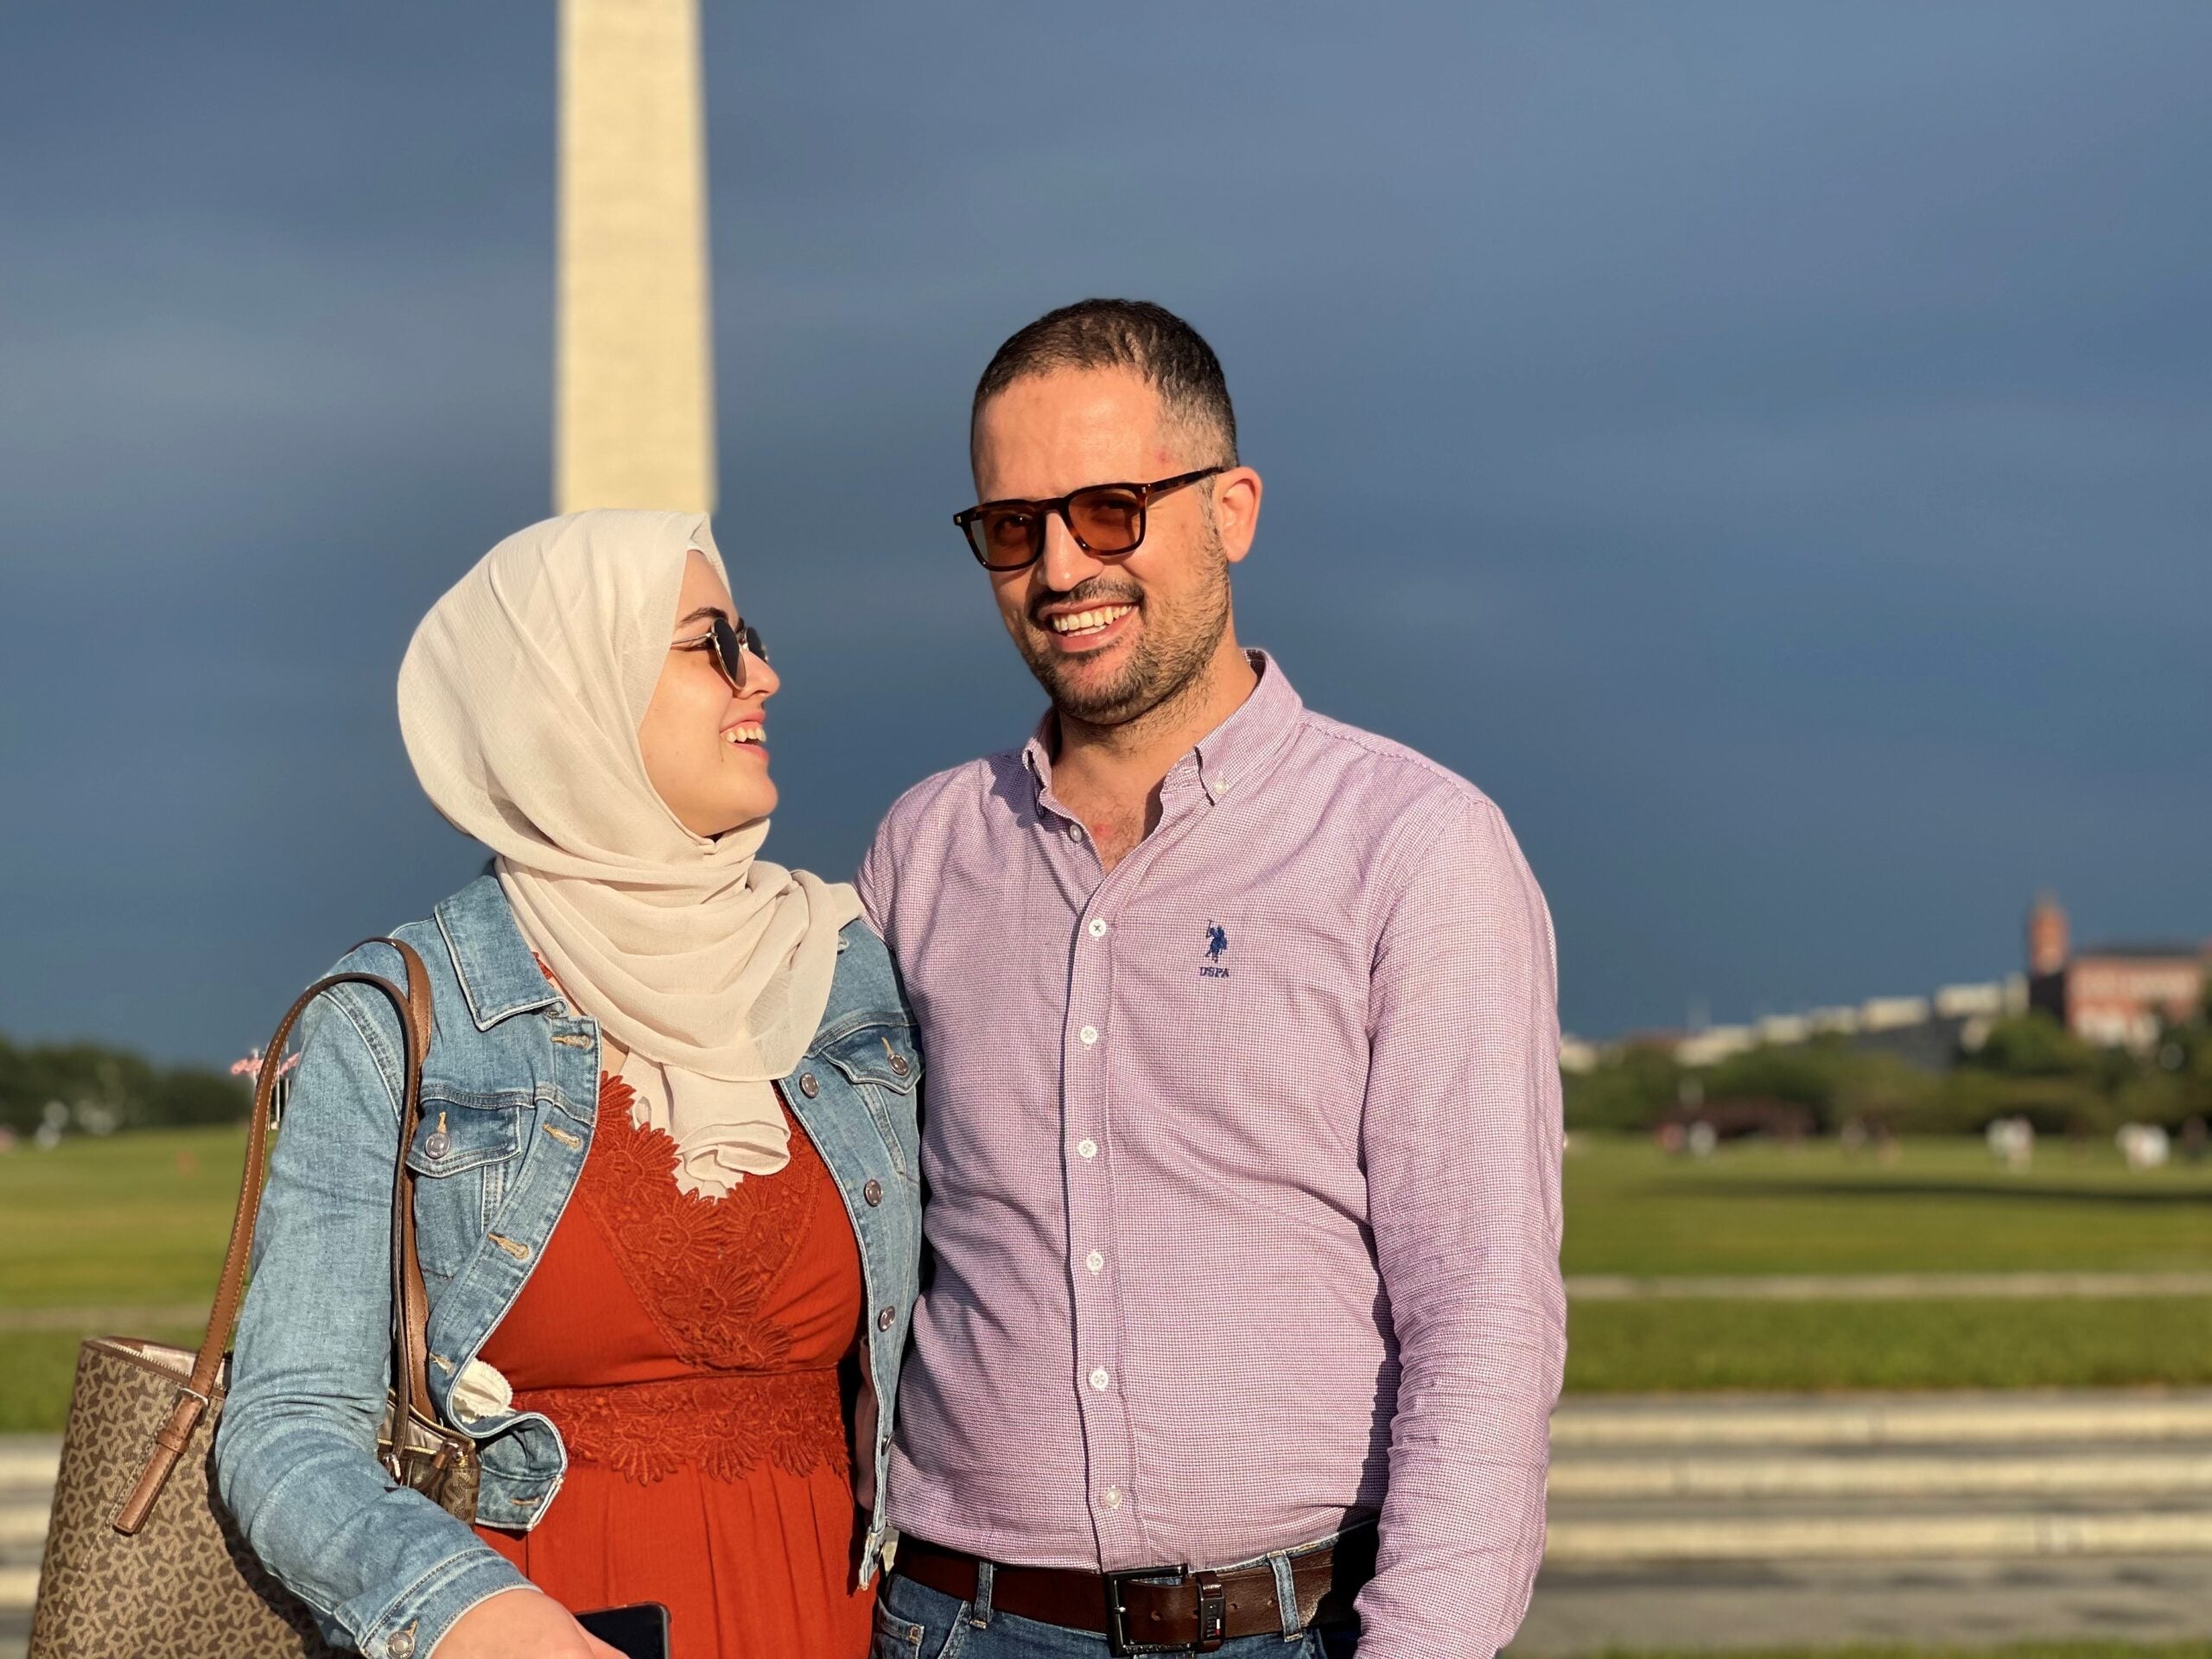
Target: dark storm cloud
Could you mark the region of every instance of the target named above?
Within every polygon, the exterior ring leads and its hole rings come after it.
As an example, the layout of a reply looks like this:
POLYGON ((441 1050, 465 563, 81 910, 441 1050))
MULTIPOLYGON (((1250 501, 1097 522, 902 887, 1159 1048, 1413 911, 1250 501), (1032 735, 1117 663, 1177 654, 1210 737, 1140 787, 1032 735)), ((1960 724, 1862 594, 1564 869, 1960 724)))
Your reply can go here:
MULTIPOLYGON (((1414 742, 1489 789, 1515 821, 1558 915, 1568 1023, 1594 1031, 1676 1019, 1696 995, 1726 1017, 2005 971, 2028 891, 2056 884, 2089 933, 2212 931, 2212 883, 2198 855, 2212 785, 2183 743, 2206 715, 2212 402, 2208 12, 2200 6, 1125 7, 1109 35, 1065 8, 716 8, 706 17, 726 550, 784 669, 781 855, 842 872, 905 781, 1022 732, 1036 702, 945 519, 964 499, 964 403, 982 359, 1020 321, 1084 292, 1145 293, 1185 311, 1221 349, 1269 496, 1260 550, 1239 574, 1240 615, 1316 706, 1414 742)), ((472 865, 413 790, 391 716, 392 674, 414 619, 485 545, 543 511, 550 444, 551 9, 57 8, 15 18, 0 65, 0 532, 12 637, 0 665, 0 1031, 98 1033, 180 1056, 235 1052, 296 983, 362 933, 419 913, 472 865)))

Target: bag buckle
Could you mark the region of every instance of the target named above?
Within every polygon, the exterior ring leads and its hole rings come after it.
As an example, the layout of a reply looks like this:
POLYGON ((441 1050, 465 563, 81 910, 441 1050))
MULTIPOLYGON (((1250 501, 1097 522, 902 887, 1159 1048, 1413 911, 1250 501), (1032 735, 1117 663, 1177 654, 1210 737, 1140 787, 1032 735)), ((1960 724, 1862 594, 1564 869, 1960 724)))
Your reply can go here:
POLYGON ((1150 1567, 1103 1574, 1106 1600, 1106 1632, 1109 1651, 1116 1659, 1129 1656, 1173 1655, 1216 1652, 1224 1644, 1225 1628, 1225 1591, 1217 1574, 1202 1571, 1195 1575, 1198 1600, 1195 1640, 1177 1642, 1146 1642, 1133 1637, 1128 1628, 1129 1610, 1124 1593, 1125 1586, 1173 1589, 1194 1580, 1191 1567, 1185 1566, 1150 1567))

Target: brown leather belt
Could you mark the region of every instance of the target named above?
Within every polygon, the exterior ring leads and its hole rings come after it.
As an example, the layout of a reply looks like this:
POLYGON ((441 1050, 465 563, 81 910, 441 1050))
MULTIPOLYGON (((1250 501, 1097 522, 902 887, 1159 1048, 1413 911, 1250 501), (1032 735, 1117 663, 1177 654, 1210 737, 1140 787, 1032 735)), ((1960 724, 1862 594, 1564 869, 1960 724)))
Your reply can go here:
MULTIPOLYGON (((1116 1656, 1215 1652, 1225 1640, 1285 1630, 1274 1567, 1265 1563, 1220 1572, 1169 1567, 1108 1574, 1071 1569, 995 1566, 992 1580, 992 1611, 1106 1637, 1116 1656)), ((1370 1525, 1356 1529, 1332 1542, 1288 1557, 1297 1605, 1291 1630, 1352 1621, 1356 1594, 1375 1573, 1377 1532, 1370 1525)), ((976 1599, 979 1559, 910 1535, 900 1539, 893 1572, 964 1603, 976 1599)))

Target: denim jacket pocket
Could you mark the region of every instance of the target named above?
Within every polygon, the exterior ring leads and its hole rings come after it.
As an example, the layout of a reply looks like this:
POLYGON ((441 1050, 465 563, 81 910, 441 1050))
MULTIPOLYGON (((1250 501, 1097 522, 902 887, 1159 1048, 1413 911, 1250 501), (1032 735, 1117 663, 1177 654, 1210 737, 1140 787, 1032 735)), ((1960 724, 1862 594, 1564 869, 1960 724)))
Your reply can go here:
POLYGON ((501 1204, 531 1113, 526 1100, 468 1096, 425 1090, 420 1122, 408 1152, 407 1165, 425 1183, 450 1188, 448 1200, 431 1205, 417 1192, 418 1245, 425 1274, 443 1279, 455 1272, 501 1204))
POLYGON ((422 1103, 422 1118, 409 1152, 407 1163, 420 1174, 434 1178, 451 1176, 515 1156, 521 1146, 521 1124, 527 1102, 467 1100, 449 1096, 435 1096, 426 1090, 422 1103))
POLYGON ((868 1025, 823 1044, 819 1056, 837 1069, 861 1096, 889 1150, 897 1173, 911 1180, 919 1180, 918 1141, 915 1098, 923 1065, 912 1028, 899 1021, 868 1025))

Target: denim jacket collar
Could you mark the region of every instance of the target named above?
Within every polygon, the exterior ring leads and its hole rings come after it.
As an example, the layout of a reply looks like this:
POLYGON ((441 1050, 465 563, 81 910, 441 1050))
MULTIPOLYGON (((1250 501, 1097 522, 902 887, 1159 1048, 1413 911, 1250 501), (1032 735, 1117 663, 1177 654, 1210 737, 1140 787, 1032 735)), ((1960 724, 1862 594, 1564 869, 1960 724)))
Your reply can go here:
POLYGON ((483 1032, 515 1014, 556 1007, 562 1000, 539 968, 534 953, 524 938, 497 877, 487 868, 486 873, 436 906, 434 918, 450 953, 460 986, 476 1029, 483 1032))

